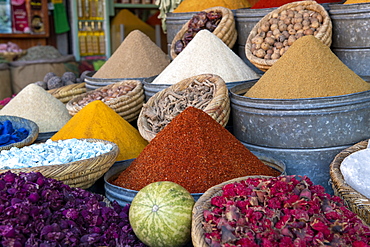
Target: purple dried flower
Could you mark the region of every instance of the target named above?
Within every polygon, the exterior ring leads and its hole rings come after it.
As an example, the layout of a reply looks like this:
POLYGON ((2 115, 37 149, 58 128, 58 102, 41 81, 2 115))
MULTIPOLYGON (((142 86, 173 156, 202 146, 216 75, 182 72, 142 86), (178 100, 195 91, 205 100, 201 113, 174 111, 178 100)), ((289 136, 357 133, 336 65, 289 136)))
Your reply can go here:
POLYGON ((116 202, 112 202, 109 208, 103 201, 103 197, 78 188, 72 188, 59 181, 43 177, 40 173, 26 173, 14 174, 10 172, 0 174, 0 246, 23 246, 27 247, 40 246, 109 246, 146 246, 136 238, 128 220, 129 205, 122 207, 116 202))

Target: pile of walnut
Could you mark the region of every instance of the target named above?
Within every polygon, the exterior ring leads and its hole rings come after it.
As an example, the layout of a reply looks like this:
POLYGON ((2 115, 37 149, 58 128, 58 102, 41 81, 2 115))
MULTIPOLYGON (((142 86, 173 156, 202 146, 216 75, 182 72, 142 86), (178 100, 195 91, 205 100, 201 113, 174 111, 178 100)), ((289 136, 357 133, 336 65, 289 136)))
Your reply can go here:
POLYGON ((174 46, 174 51, 177 55, 181 52, 200 30, 206 29, 212 32, 214 31, 220 22, 222 18, 222 14, 221 12, 211 11, 207 13, 207 12, 202 11, 192 16, 194 17, 192 17, 189 21, 188 28, 183 37, 181 40, 177 40, 174 46))
POLYGON ((195 78, 187 88, 181 91, 173 91, 171 87, 166 90, 163 96, 160 100, 155 100, 153 105, 148 107, 144 113, 143 111, 143 116, 147 119, 148 125, 149 130, 155 133, 157 133, 163 129, 172 119, 178 115, 189 106, 192 106, 199 109, 204 110, 207 106, 212 100, 214 96, 216 89, 215 83, 208 81, 210 80, 198 81, 195 78))
POLYGON ((87 93, 80 100, 72 102, 72 105, 75 105, 84 106, 91 102, 96 100, 100 100, 104 102, 108 102, 112 100, 113 99, 126 95, 134 89, 137 85, 137 84, 132 83, 128 83, 123 85, 117 84, 112 84, 112 86, 108 87, 101 88, 87 93))
POLYGON ((297 7, 281 11, 280 13, 274 13, 269 20, 261 23, 257 31, 257 35, 250 40, 252 44, 251 49, 252 54, 257 57, 262 59, 271 60, 279 59, 298 38, 307 35, 316 35, 321 26, 322 26, 324 17, 320 13, 307 9, 303 6, 299 5, 297 7))

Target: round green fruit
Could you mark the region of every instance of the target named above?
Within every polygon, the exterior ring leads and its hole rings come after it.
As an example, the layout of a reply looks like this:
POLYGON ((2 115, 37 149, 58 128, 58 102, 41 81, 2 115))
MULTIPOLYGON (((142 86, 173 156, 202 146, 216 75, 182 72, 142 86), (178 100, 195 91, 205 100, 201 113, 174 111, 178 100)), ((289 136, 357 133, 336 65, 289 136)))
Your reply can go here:
POLYGON ((137 237, 145 244, 152 247, 173 247, 182 246, 191 241, 191 232, 192 210, 195 203, 194 199, 188 191, 177 183, 166 181, 152 183, 141 189, 134 198, 130 206, 129 213, 129 220, 133 230, 137 237))

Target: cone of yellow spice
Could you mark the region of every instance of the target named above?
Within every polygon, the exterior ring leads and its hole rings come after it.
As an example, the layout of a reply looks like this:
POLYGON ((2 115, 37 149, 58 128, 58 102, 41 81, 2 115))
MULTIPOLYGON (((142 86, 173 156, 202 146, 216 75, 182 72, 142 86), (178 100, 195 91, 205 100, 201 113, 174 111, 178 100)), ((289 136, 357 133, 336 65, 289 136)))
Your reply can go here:
POLYGON ((116 160, 118 161, 136 158, 142 151, 148 143, 140 134, 138 130, 135 128, 112 109, 105 104, 99 99, 88 104, 68 121, 56 134, 50 138, 54 141, 75 138, 93 138, 105 140, 113 142, 117 144, 120 150, 116 160))
POLYGON ((331 50, 318 39, 311 35, 307 35, 297 39, 282 57, 272 66, 265 73, 249 90, 244 96, 252 98, 285 99, 311 98, 322 97, 337 96, 361 92, 370 90, 370 84, 365 81, 353 71, 346 66, 331 50))

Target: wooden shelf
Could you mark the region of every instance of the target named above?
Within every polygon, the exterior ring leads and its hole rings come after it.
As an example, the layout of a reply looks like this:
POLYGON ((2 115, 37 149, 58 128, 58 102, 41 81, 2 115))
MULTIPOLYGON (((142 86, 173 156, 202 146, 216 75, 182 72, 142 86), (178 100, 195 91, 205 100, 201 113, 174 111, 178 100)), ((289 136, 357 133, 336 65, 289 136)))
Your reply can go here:
POLYGON ((49 37, 49 34, 45 33, 46 34, 34 34, 18 33, 5 33, 7 34, 1 33, 0 36, 0 38, 29 38, 31 39, 36 38, 34 39, 41 38, 45 38, 49 37))
POLYGON ((159 7, 160 6, 153 4, 121 4, 118 3, 114 4, 114 7, 117 8, 138 8, 155 9, 159 7))

